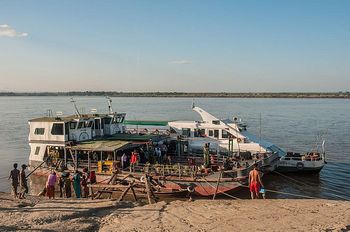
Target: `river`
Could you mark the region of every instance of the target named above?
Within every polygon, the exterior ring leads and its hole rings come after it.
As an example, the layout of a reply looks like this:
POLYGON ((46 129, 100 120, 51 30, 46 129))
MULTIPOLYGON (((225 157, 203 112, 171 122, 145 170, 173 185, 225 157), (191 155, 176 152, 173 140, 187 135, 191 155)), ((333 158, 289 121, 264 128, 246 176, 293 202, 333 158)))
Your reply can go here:
MULTIPOLYGON (((261 125, 261 135, 264 140, 269 140, 287 151, 305 152, 310 151, 315 143, 317 135, 323 134, 326 138, 327 164, 319 175, 299 176, 292 176, 284 177, 276 174, 265 176, 266 188, 280 192, 295 194, 291 195, 280 193, 270 195, 275 198, 296 198, 300 195, 309 197, 333 199, 350 199, 350 137, 350 99, 302 99, 216 98, 200 98, 195 100, 195 104, 220 118, 231 118, 235 116, 248 123, 248 130, 253 133, 258 134, 261 125)), ((0 97, 0 191, 9 191, 9 182, 6 178, 14 162, 21 164, 28 163, 29 150, 28 141, 28 120, 36 117, 45 116, 48 108, 55 112, 60 111, 67 115, 75 112, 69 97, 0 97)), ((191 110, 192 99, 188 98, 112 98, 114 111, 127 113, 127 119, 132 120, 138 119, 143 120, 198 120, 199 116, 191 110)), ((99 97, 77 97, 76 100, 78 107, 82 111, 89 112, 93 108, 100 112, 107 112, 107 102, 105 98, 99 97)))

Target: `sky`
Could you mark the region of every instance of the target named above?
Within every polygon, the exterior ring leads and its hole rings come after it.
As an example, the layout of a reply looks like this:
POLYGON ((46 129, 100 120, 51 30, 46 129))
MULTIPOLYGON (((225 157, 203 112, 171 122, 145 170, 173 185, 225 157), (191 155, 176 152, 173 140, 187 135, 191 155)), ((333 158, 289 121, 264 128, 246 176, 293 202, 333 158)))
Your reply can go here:
POLYGON ((288 1, 272 0, 241 0, 178 0, 174 1, 166 0, 74 0, 49 1, 45 0, 0 0, 0 91, 170 91, 193 92, 291 92, 350 91, 350 0, 292 0, 288 1))

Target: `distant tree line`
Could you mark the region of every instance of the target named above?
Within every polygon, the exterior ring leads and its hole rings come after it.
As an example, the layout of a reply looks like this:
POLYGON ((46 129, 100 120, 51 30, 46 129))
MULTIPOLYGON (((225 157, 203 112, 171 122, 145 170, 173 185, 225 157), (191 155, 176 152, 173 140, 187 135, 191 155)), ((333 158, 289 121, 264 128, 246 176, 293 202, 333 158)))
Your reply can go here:
POLYGON ((0 92, 0 96, 65 96, 69 97, 78 96, 99 96, 122 97, 176 97, 199 98, 350 98, 350 91, 342 92, 246 92, 242 93, 222 92, 127 92, 105 91, 71 91, 69 92, 0 92))

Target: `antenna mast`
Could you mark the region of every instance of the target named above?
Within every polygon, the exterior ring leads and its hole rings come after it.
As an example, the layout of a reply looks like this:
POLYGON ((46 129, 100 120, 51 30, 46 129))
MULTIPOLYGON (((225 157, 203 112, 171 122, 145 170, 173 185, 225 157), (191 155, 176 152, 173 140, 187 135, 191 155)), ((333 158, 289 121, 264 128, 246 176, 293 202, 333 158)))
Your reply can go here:
POLYGON ((81 115, 76 105, 76 102, 72 96, 71 99, 71 103, 73 103, 76 113, 78 116, 79 117, 81 117, 81 115))
POLYGON ((262 117, 260 112, 259 117, 259 151, 261 154, 261 125, 262 117))
POLYGON ((107 102, 108 100, 108 105, 109 113, 112 114, 114 113, 112 107, 112 99, 110 97, 106 96, 107 102))

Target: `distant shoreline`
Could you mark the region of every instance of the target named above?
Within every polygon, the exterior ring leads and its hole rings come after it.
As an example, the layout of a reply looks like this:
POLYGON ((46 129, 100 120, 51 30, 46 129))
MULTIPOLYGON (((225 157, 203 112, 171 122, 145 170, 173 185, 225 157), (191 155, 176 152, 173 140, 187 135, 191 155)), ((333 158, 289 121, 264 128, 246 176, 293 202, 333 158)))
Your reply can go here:
POLYGON ((342 99, 350 99, 350 91, 344 92, 247 92, 243 93, 221 92, 124 92, 102 91, 72 91, 70 92, 0 92, 0 96, 6 97, 11 96, 65 96, 69 97, 78 96, 99 96, 122 97, 157 97, 180 98, 319 98, 342 99))

